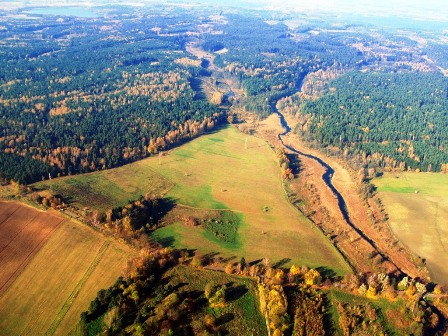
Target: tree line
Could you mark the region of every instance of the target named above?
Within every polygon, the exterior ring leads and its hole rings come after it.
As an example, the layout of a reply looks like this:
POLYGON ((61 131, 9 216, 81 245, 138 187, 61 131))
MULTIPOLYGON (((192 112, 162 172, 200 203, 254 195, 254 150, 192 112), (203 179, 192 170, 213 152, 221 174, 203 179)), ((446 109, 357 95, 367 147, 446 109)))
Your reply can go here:
POLYGON ((448 139, 445 134, 448 124, 447 112, 448 102, 448 80, 440 74, 434 73, 372 73, 350 72, 330 82, 326 93, 318 99, 310 99, 298 95, 279 101, 279 108, 297 115, 300 120, 296 131, 311 141, 315 141, 324 146, 335 146, 341 149, 345 156, 354 155, 360 156, 365 167, 379 167, 387 169, 409 169, 425 171, 441 171, 448 161, 448 139))

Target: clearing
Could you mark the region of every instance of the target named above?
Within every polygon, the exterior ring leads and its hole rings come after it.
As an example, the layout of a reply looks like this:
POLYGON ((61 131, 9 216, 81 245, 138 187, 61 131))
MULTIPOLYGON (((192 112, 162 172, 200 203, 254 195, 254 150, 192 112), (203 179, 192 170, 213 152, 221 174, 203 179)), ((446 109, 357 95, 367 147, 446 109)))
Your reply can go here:
POLYGON ((273 151, 264 140, 243 134, 232 127, 228 127, 218 132, 201 137, 172 151, 161 159, 151 158, 145 161, 152 169, 176 185, 166 194, 180 204, 187 206, 192 210, 199 209, 228 209, 237 214, 240 220, 237 244, 226 244, 215 238, 201 227, 189 227, 179 222, 155 231, 154 235, 157 239, 168 242, 175 247, 183 247, 196 248, 205 253, 218 252, 226 256, 245 257, 250 260, 266 257, 276 262, 281 260, 300 265, 305 264, 311 267, 321 266, 330 268, 339 273, 349 272, 349 268, 341 256, 317 228, 288 202, 280 176, 280 170, 273 151))
POLYGON ((436 173, 426 173, 404 172, 402 173, 386 173, 381 177, 375 178, 372 182, 377 188, 381 199, 388 214, 391 227, 396 236, 412 251, 425 259, 433 281, 447 284, 448 272, 446 267, 448 260, 448 175, 436 173))
POLYGON ((54 211, 43 212, 21 204, 10 202, 0 202, 0 225, 2 272, 0 279, 2 288, 0 295, 0 328, 3 334, 12 335, 28 334, 33 335, 65 335, 77 325, 81 311, 86 310, 98 291, 113 284, 124 268, 133 251, 127 247, 108 239, 86 226, 66 219, 54 211))
POLYGON ((71 206, 101 210, 125 205, 127 202, 147 193, 169 197, 178 204, 177 211, 182 207, 182 214, 195 217, 200 211, 220 209, 225 224, 226 218, 232 217, 235 222, 228 226, 234 230, 236 221, 237 231, 233 243, 217 239, 216 231, 228 229, 218 227, 220 222, 210 222, 214 232, 201 226, 186 226, 180 216, 172 215, 171 225, 158 229, 153 237, 166 245, 181 248, 193 248, 202 253, 219 253, 226 257, 244 257, 248 260, 257 260, 266 257, 275 262, 330 268, 340 274, 350 272, 350 268, 328 239, 306 218, 288 202, 280 176, 280 170, 273 151, 265 141, 256 137, 243 134, 232 127, 226 127, 216 132, 202 136, 162 155, 135 162, 119 168, 82 175, 59 178, 38 183, 34 187, 51 189, 53 193, 62 194, 71 206))

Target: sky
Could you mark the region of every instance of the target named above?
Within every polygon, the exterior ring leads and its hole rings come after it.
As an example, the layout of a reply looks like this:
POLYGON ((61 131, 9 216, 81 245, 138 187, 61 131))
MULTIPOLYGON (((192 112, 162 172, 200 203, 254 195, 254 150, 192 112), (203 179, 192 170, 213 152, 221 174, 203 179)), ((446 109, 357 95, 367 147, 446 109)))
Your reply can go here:
MULTIPOLYGON (((316 11, 339 12, 358 13, 368 15, 376 15, 420 18, 427 20, 435 20, 448 21, 448 0, 294 0, 261 0, 272 8, 276 8, 283 6, 287 7, 296 11, 301 12, 308 10, 316 11)), ((253 0, 245 0, 251 2, 253 0)))
POLYGON ((0 3, 7 4, 18 4, 39 5, 43 6, 48 5, 65 5, 77 3, 93 5, 103 3, 111 3, 120 4, 133 3, 134 5, 138 3, 161 3, 165 2, 198 3, 196 2, 231 5, 237 7, 246 7, 264 9, 281 9, 303 13, 310 11, 315 12, 328 12, 336 14, 342 12, 346 13, 368 15, 395 16, 403 18, 409 17, 427 20, 448 21, 448 0, 112 0, 108 1, 104 0, 0 0, 0 3))

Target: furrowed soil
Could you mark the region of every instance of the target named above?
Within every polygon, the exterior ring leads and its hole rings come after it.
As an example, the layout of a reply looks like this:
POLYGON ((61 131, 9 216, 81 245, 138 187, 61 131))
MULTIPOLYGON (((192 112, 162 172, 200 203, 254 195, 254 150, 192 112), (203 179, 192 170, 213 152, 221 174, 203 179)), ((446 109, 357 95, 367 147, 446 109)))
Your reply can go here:
POLYGON ((81 312, 87 309, 99 289, 110 286, 122 272, 126 265, 129 257, 134 254, 133 250, 112 240, 107 239, 87 226, 68 220, 55 211, 41 211, 18 203, 8 202, 0 202, 0 225, 2 272, 0 277, 3 288, 0 297, 0 325, 1 335, 65 335, 78 324, 81 312))
POLYGON ((54 232, 65 220, 50 213, 38 211, 30 207, 11 202, 0 202, 0 265, 2 265, 2 271, 0 274, 0 296, 4 293, 25 268, 39 250, 51 236, 54 232))

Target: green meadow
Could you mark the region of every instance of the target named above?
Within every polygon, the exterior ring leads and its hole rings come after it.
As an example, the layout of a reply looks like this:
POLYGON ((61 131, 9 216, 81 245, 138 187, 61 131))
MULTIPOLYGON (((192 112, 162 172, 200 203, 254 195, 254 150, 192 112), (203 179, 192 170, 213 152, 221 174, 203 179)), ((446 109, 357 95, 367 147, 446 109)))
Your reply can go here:
MULTIPOLYGON (((311 267, 327 267, 341 274, 351 271, 342 257, 323 234, 287 201, 280 175, 280 170, 273 151, 268 144, 261 139, 241 133, 232 127, 226 127, 216 132, 202 136, 162 155, 153 157, 118 168, 84 175, 66 177, 52 180, 51 187, 53 191, 70 197, 74 203, 80 207, 85 206, 101 210, 120 205, 147 193, 162 195, 170 198, 193 215, 196 211, 213 210, 221 213, 219 220, 209 224, 216 231, 225 231, 226 227, 218 227, 221 223, 237 231, 231 234, 233 241, 224 241, 202 226, 186 226, 180 220, 171 225, 158 229, 152 234, 153 238, 173 247, 196 249, 203 253, 217 252, 227 257, 239 258, 243 256, 248 260, 258 260, 265 257, 271 259, 274 264, 281 261, 285 264, 305 264, 311 267)), ((36 184, 37 187, 49 187, 49 181, 36 184)))

